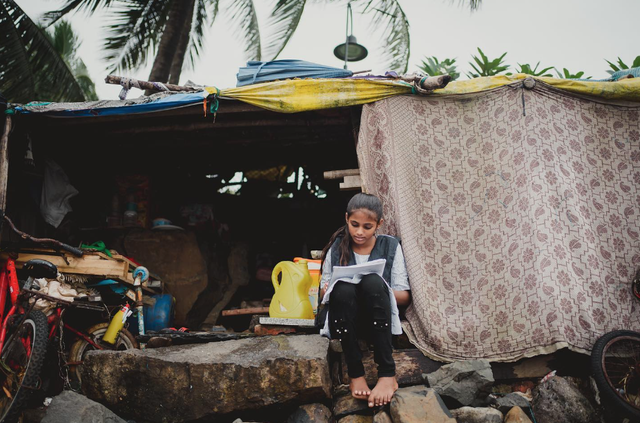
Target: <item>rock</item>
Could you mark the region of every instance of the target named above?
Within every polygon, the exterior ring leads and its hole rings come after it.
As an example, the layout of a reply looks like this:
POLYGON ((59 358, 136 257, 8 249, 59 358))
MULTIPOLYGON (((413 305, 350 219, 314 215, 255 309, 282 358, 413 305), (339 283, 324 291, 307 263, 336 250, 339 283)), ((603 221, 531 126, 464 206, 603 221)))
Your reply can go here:
POLYGON ((63 391, 61 394, 53 398, 41 423, 84 423, 88 422, 95 423, 126 423, 126 422, 104 406, 91 400, 84 396, 72 391, 63 391))
POLYGON ((458 423, 503 423, 503 414, 498 410, 491 408, 476 408, 466 406, 468 407, 462 407, 458 409, 451 410, 451 413, 458 423))
POLYGON ((485 405, 487 397, 491 392, 494 381, 493 375, 490 364, 487 360, 470 360, 456 362, 443 366, 435 372, 426 375, 425 379, 429 386, 435 389, 438 393, 450 406, 459 404, 462 406, 478 406, 485 405))
POLYGON ((373 421, 373 416, 369 415, 368 416, 360 415, 349 415, 339 420, 339 423, 372 423, 373 421))
POLYGON ((497 399, 495 404, 496 408, 504 414, 508 413, 511 409, 513 407, 517 406, 524 410, 529 410, 530 404, 529 400, 517 393, 510 393, 497 399))
MULTIPOLYGON (((417 349, 409 350, 394 350, 392 354, 396 367, 396 377, 400 387, 419 385, 424 384, 423 374, 433 372, 442 366, 442 363, 433 360, 425 356, 417 349)), ((377 366, 374 361, 373 356, 373 352, 367 351, 363 353, 363 365, 365 369, 365 378, 368 384, 372 387, 377 383, 377 366)), ((340 376, 342 383, 348 384, 349 380, 346 363, 346 361, 343 356, 340 361, 341 365, 340 376)))
POLYGON ((287 420, 287 423, 328 423, 332 422, 332 415, 330 410, 322 404, 316 404, 311 404, 300 406, 291 414, 287 420))
POLYGON ((579 390, 576 386, 565 379, 557 376, 551 378, 544 383, 539 384, 533 391, 533 401, 532 405, 537 423, 597 423, 599 420, 593 407, 588 400, 579 390))
POLYGON ((384 411, 380 411, 373 415, 373 423, 393 423, 388 413, 384 411))
POLYGON ((331 384, 327 360, 329 340, 318 335, 261 337, 204 344, 186 345, 144 350, 112 351, 93 351, 88 354, 83 365, 83 388, 88 397, 104 403, 119 414, 150 422, 182 422, 243 410, 255 410, 269 405, 291 403, 309 403, 330 397, 331 384))
POLYGON ((523 409, 518 406, 514 406, 510 410, 505 417, 504 423, 532 423, 528 416, 523 410, 523 409))
POLYGON ((394 423, 457 423, 442 400, 435 390, 421 386, 414 386, 397 390, 391 401, 390 407, 391 417, 394 423))
POLYGON ((366 400, 360 400, 353 397, 350 392, 347 395, 341 396, 336 399, 333 409, 333 413, 337 420, 348 415, 353 414, 364 411, 369 409, 368 404, 366 400))

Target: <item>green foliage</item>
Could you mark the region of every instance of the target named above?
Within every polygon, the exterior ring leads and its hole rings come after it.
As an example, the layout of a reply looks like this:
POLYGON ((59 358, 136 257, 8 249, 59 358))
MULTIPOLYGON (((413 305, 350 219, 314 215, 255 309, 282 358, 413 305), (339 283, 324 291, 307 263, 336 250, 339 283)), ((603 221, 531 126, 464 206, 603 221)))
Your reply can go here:
POLYGON ((422 64, 418 66, 424 73, 430 76, 447 75, 451 76, 452 80, 455 80, 459 78, 460 74, 457 70, 456 59, 445 59, 441 62, 434 56, 430 57, 426 57, 422 62, 422 64))
POLYGON ((551 77, 554 76, 550 73, 546 73, 550 70, 555 68, 553 67, 547 67, 538 71, 538 67, 541 63, 539 61, 533 69, 529 64, 518 64, 518 68, 516 68, 516 73, 520 73, 535 76, 551 77))
POLYGON ((24 103, 34 100, 57 101, 82 101, 86 99, 82 88, 73 74, 67 63, 60 55, 53 44, 50 35, 35 24, 13 0, 1 0, 0 5, 0 89, 11 102, 24 103))
POLYGON ((573 74, 565 68, 563 68, 563 72, 561 73, 556 69, 554 67, 554 69, 558 75, 559 78, 570 79, 589 79, 593 78, 590 76, 586 77, 582 76, 584 75, 584 71, 580 71, 574 74, 573 74))
MULTIPOLYGON (((79 38, 71 26, 67 21, 61 20, 53 27, 53 36, 49 32, 45 32, 49 37, 54 48, 65 62, 71 71, 82 90, 87 100, 99 100, 95 90, 95 85, 90 77, 88 70, 82 59, 78 57, 77 52, 81 44, 79 38)), ((49 87, 37 87, 38 91, 46 93, 49 87)))
POLYGON ((605 60, 609 65, 611 69, 606 71, 610 74, 612 74, 621 70, 623 70, 633 68, 640 67, 640 56, 637 56, 634 60, 631 66, 627 66, 618 56, 618 59, 617 64, 609 61, 605 59, 605 60))
POLYGON ((504 65, 503 60, 507 53, 506 52, 496 59, 490 60, 488 58, 479 47, 477 49, 480 55, 480 59, 476 56, 472 56, 474 62, 469 62, 469 63, 475 72, 471 72, 466 75, 470 78, 474 78, 484 76, 493 76, 505 71, 509 68, 509 65, 504 65))

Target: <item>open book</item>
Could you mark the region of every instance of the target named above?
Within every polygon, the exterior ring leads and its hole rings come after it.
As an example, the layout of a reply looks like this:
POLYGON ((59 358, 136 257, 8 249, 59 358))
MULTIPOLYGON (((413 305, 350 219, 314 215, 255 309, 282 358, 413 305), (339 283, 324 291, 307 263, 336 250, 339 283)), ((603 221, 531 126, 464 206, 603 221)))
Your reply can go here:
POLYGON ((330 287, 337 281, 345 281, 355 283, 359 282, 362 276, 375 273, 382 277, 384 269, 387 260, 382 258, 360 264, 348 266, 334 266, 332 269, 332 277, 329 284, 330 287), (356 281, 352 280, 357 276, 359 276, 356 281))

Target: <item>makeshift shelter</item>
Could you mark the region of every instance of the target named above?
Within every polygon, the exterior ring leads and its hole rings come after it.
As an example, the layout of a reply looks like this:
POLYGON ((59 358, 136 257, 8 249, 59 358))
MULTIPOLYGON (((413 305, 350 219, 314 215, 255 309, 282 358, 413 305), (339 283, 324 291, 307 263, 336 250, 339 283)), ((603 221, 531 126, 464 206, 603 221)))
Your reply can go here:
MULTIPOLYGON (((105 173, 155 173, 158 183, 183 191, 185 183, 212 190, 203 177, 243 170, 268 169, 284 165, 303 166, 315 185, 330 191, 328 203, 312 199, 281 214, 266 211, 275 203, 237 198, 235 221, 246 222, 269 215, 267 223, 251 224, 244 236, 276 239, 300 226, 309 231, 288 237, 290 257, 322 245, 340 222, 343 200, 351 194, 338 193, 336 184, 321 182, 322 171, 359 167, 364 191, 380 195, 385 205, 385 230, 402 238, 413 294, 413 304, 408 308, 406 331, 423 353, 443 361, 479 357, 500 361, 546 353, 565 347, 585 353, 599 335, 613 329, 640 329, 640 319, 629 288, 630 278, 640 262, 637 215, 640 211, 640 80, 632 79, 610 82, 571 81, 515 75, 456 82, 428 97, 413 96, 410 84, 352 79, 279 81, 222 90, 212 88, 202 93, 163 96, 163 100, 76 105, 28 105, 17 111, 16 139, 23 139, 24 147, 11 152, 15 163, 22 159, 28 134, 39 154, 56 157, 75 182, 90 190, 96 177, 105 173), (236 98, 251 105, 226 100, 236 98)), ((172 195, 164 193, 158 201, 172 201, 172 195)))

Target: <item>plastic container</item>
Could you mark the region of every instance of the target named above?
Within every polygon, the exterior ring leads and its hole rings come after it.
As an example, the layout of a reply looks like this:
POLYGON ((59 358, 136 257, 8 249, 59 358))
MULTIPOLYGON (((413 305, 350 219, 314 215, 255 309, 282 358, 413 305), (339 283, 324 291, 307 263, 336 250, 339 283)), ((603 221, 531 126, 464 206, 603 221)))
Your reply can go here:
POLYGON ((319 301, 319 284, 321 276, 320 272, 321 266, 321 260, 314 260, 297 257, 293 259, 295 263, 306 260, 307 262, 309 271, 312 281, 309 291, 309 299, 311 303, 314 315, 318 313, 317 312, 319 301))
POLYGON ((130 313, 129 304, 125 304, 114 316, 111 321, 106 331, 103 336, 103 341, 113 345, 116 341, 120 332, 124 326, 126 320, 130 313))
POLYGON ((312 280, 306 260, 299 260, 297 263, 286 261, 278 263, 274 268, 272 274, 272 281, 275 292, 269 308, 269 316, 273 318, 306 319, 314 319, 313 309, 309 297, 309 290, 312 284, 312 280))
POLYGON ((146 306, 144 309, 144 315, 145 331, 158 331, 172 326, 173 314, 173 307, 174 303, 173 296, 169 294, 153 295, 152 297, 155 301, 154 306, 146 306))

